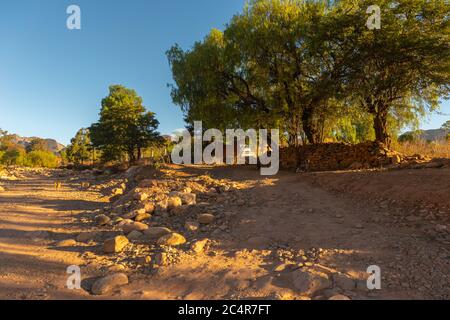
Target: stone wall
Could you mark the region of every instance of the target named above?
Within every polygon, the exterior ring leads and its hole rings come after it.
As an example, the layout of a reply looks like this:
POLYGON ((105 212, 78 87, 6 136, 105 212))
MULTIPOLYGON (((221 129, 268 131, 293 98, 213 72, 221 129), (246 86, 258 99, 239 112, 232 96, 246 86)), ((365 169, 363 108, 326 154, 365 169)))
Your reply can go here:
POLYGON ((295 147, 282 148, 280 151, 280 166, 284 169, 290 169, 302 171, 328 171, 369 168, 400 164, 403 160, 403 157, 394 151, 387 149, 384 145, 374 142, 369 142, 354 145, 342 143, 329 143, 310 145, 295 147))

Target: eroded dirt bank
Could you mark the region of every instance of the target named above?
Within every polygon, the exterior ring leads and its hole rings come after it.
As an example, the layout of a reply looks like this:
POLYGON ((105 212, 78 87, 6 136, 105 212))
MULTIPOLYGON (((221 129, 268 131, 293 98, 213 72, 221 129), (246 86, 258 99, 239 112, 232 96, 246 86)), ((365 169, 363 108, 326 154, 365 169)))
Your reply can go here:
POLYGON ((76 173, 65 171, 24 172, 17 180, 1 182, 5 189, 0 195, 0 299, 65 299, 78 298, 101 299, 328 299, 339 294, 352 299, 403 298, 450 299, 450 260, 449 215, 450 169, 403 170, 387 172, 366 171, 339 173, 295 174, 283 171, 277 177, 263 178, 255 169, 242 167, 189 167, 169 166, 155 176, 153 170, 139 175, 95 176, 91 173, 76 173), (93 284, 100 278, 113 274, 126 274, 129 284, 117 286, 112 281, 102 294, 94 294, 93 284), (368 291, 366 285, 366 268, 371 265, 379 265, 382 273, 382 290, 368 291), (67 274, 65 269, 70 265, 80 265, 83 281, 81 290, 66 289, 67 274), (105 253, 105 241, 121 235, 127 236, 128 243, 114 253, 105 253), (55 190, 55 181, 63 182, 61 189, 55 190), (174 232, 182 238, 173 237, 174 232))

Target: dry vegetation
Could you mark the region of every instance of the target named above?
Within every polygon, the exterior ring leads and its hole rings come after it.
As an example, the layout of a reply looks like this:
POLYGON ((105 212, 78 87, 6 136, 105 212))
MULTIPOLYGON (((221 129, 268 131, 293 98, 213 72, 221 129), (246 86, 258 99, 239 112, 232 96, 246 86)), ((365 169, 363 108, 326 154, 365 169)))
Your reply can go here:
POLYGON ((431 158, 450 158, 450 140, 448 141, 437 141, 431 142, 421 141, 398 143, 395 144, 394 149, 398 152, 407 156, 411 156, 419 154, 431 158))

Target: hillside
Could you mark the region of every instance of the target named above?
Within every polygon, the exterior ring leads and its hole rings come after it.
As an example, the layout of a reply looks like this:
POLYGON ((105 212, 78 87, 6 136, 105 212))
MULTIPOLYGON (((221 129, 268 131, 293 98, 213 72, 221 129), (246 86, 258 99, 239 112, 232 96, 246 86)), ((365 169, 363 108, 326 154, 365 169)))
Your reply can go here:
POLYGON ((412 136, 418 135, 417 136, 419 140, 428 141, 432 141, 445 140, 450 131, 445 129, 440 128, 442 129, 423 130, 417 131, 410 131, 405 133, 401 135, 401 137, 412 136))
MULTIPOLYGON (((56 153, 60 152, 61 150, 65 148, 65 146, 54 139, 43 139, 47 145, 47 146, 51 152, 56 153)), ((26 148, 34 139, 42 139, 38 137, 22 137, 16 134, 15 134, 11 136, 13 142, 22 145, 26 148)))

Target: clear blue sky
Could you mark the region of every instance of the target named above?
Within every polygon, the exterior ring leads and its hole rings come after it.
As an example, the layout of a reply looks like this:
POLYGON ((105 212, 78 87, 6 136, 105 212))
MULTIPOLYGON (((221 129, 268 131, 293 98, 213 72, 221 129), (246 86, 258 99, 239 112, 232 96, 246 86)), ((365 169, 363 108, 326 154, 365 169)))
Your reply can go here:
MULTIPOLYGON (((189 48, 194 42, 203 38, 213 27, 222 28, 229 19, 243 8, 245 0, 131 0, 127 1, 109 0, 41 0, 2 0, 0 4, 0 128, 25 136, 37 136, 56 139, 66 144, 79 128, 88 126, 97 120, 101 99, 107 95, 109 84, 121 84, 133 88, 143 97, 145 105, 157 115, 162 133, 170 133, 184 125, 179 108, 173 105, 167 84, 172 82, 171 74, 165 53, 173 44, 178 43, 184 48, 189 48), (66 26, 66 7, 71 4, 80 5, 82 14, 82 30, 68 30, 66 26)), ((450 117, 434 115, 429 123, 424 123, 423 128, 437 128, 450 117)), ((450 115, 450 105, 447 101, 441 111, 450 115)))

